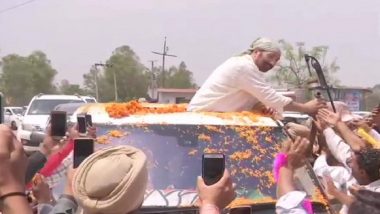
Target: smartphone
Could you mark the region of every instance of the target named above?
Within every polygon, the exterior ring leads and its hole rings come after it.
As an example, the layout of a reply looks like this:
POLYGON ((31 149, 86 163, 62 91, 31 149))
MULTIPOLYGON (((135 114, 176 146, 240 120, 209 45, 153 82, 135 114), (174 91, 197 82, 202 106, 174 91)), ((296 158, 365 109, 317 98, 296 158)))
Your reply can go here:
POLYGON ((80 135, 85 135, 87 131, 87 128, 85 115, 78 115, 77 117, 78 131, 80 135))
POLYGON ((52 111, 50 116, 51 134, 54 137, 63 137, 66 135, 67 127, 67 116, 65 111, 52 111))
POLYGON ((252 212, 252 208, 249 206, 243 206, 241 207, 236 207, 232 208, 229 210, 229 214, 251 214, 252 212))
POLYGON ((218 182, 223 176, 225 168, 225 158, 224 154, 216 153, 206 153, 208 154, 203 154, 202 159, 202 176, 204 181, 206 185, 212 185, 218 182))
POLYGON ((90 138, 78 138, 74 140, 74 153, 73 164, 73 168, 77 168, 84 160, 94 152, 94 140, 90 138))
POLYGON ((93 125, 92 120, 92 116, 89 114, 85 114, 86 123, 88 127, 92 127, 93 125))

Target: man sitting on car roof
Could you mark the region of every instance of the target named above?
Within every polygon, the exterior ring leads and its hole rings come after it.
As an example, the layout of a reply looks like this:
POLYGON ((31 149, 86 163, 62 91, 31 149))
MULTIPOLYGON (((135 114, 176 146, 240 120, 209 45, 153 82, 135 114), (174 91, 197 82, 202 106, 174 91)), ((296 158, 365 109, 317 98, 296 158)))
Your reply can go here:
POLYGON ((263 75, 274 67, 281 57, 281 51, 278 44, 266 38, 259 38, 253 42, 249 49, 241 55, 230 58, 216 69, 197 92, 191 101, 188 108, 189 111, 210 111, 225 112, 248 111, 252 109, 259 102, 263 103, 265 106, 273 109, 280 113, 284 110, 302 112, 311 114, 316 113, 318 109, 325 106, 325 102, 321 100, 313 100, 306 103, 298 103, 289 98, 277 93, 269 84, 265 82, 263 75))

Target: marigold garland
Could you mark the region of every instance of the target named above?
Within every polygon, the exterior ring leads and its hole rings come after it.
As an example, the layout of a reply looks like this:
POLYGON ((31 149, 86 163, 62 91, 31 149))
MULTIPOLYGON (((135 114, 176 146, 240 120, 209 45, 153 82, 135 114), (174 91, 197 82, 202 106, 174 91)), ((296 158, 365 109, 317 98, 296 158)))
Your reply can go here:
POLYGON ((145 106, 137 101, 134 101, 136 100, 125 103, 113 103, 107 104, 106 109, 106 110, 110 117, 114 118, 118 118, 127 117, 131 115, 137 115, 152 114, 152 113, 156 114, 173 113, 180 112, 184 112, 187 110, 186 105, 176 105, 176 104, 157 107, 151 107, 145 106))

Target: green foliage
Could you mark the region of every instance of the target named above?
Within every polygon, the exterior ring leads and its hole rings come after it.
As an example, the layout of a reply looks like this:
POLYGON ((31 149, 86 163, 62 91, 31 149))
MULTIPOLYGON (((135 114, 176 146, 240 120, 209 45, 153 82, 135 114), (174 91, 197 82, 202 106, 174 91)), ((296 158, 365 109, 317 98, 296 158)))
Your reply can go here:
POLYGON ((304 57, 305 53, 315 57, 320 62, 326 78, 328 84, 336 86, 340 83, 334 76, 334 75, 339 69, 335 59, 330 63, 326 60, 328 48, 327 46, 317 46, 310 49, 312 50, 305 50, 305 44, 300 42, 296 44, 296 47, 289 43, 284 40, 279 41, 282 51, 282 63, 278 66, 278 70, 274 72, 270 77, 269 75, 269 80, 275 83, 279 86, 284 87, 295 87, 299 88, 307 86, 308 81, 316 79, 316 74, 312 68, 312 74, 309 73, 304 57))
POLYGON ((118 99, 118 101, 126 101, 147 96, 147 92, 149 81, 149 74, 144 66, 140 62, 139 58, 129 46, 122 46, 115 49, 112 55, 105 63, 109 65, 103 68, 99 67, 97 72, 94 68, 91 68, 90 72, 84 75, 84 85, 89 94, 94 96, 96 95, 95 76, 97 76, 97 79, 99 91, 99 100, 102 102, 106 102, 115 101, 114 76, 116 80, 118 99))
POLYGON ((40 51, 36 51, 25 57, 14 54, 8 55, 2 58, 2 69, 0 86, 2 91, 6 96, 7 104, 12 105, 26 105, 34 95, 41 93, 55 93, 56 89, 53 83, 54 78, 57 72, 52 67, 46 55, 40 51))
MULTIPOLYGON (((186 65, 185 62, 181 62, 178 67, 174 66, 170 67, 168 71, 165 72, 165 84, 166 88, 179 88, 184 89, 191 88, 195 88, 198 86, 194 83, 193 74, 190 70, 188 70, 186 65)), ((156 70, 160 71, 157 76, 157 81, 160 86, 162 82, 162 68, 157 68, 154 70, 156 70)))
POLYGON ((84 89, 81 88, 79 84, 69 84, 71 83, 67 80, 62 80, 60 85, 59 86, 59 91, 61 94, 70 95, 78 94, 79 95, 87 95, 84 89))

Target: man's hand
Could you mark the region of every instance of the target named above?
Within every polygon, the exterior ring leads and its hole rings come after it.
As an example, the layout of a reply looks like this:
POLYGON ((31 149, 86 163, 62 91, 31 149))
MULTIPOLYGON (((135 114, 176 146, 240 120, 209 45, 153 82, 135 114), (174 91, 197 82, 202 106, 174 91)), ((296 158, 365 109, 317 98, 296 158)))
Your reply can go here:
POLYGON ((323 121, 329 124, 330 125, 335 126, 339 123, 337 122, 341 122, 341 113, 335 113, 326 109, 322 109, 318 111, 318 117, 323 121))
POLYGON ((37 199, 38 203, 41 203, 50 204, 52 200, 52 193, 48 184, 42 179, 42 181, 40 182, 33 183, 33 186, 32 191, 35 198, 37 199))
POLYGON ((68 138, 71 139, 79 138, 80 136, 79 132, 78 131, 78 126, 76 123, 75 125, 69 128, 68 131, 68 138))
POLYGON ((327 195, 331 197, 332 196, 338 200, 341 203, 349 207, 354 200, 354 198, 353 197, 346 194, 347 193, 342 192, 337 188, 336 187, 331 177, 329 176, 324 176, 324 180, 326 185, 326 191, 327 195))
POLYGON ((371 114, 372 121, 374 124, 375 125, 379 127, 380 127, 380 108, 376 107, 378 108, 375 108, 372 112, 372 116, 371 114))
POLYGON ((352 123, 356 128, 360 128, 364 129, 368 134, 372 129, 367 122, 363 119, 361 120, 356 120, 352 121, 352 123))
POLYGON ((312 115, 316 114, 320 108, 321 109, 328 107, 327 106, 326 101, 322 99, 314 99, 310 101, 304 104, 303 103, 304 113, 306 113, 312 115))
POLYGON ((43 154, 47 157, 48 157, 53 154, 59 152, 64 146, 67 142, 67 137, 64 137, 61 141, 54 139, 52 135, 51 134, 51 129, 50 124, 47 128, 46 134, 41 146, 40 151, 43 154))
POLYGON ((96 131, 96 127, 92 126, 89 126, 87 129, 87 136, 90 138, 96 139, 97 138, 96 131))
POLYGON ((318 114, 316 117, 316 120, 313 120, 313 122, 317 128, 320 133, 321 133, 326 129, 328 128, 328 124, 322 119, 321 118, 318 114))
POLYGON ((73 195, 73 191, 72 189, 74 176, 76 171, 76 169, 75 169, 71 167, 70 167, 67 172, 66 176, 67 176, 65 189, 64 190, 64 194, 69 195, 73 195))
POLYGON ((16 138, 10 128, 4 125, 0 125, 0 195, 2 195, 13 192, 24 192, 25 188, 25 176, 27 164, 27 158, 24 151, 22 144, 16 138))
POLYGON ((331 177, 327 175, 325 177, 324 175, 324 180, 326 187, 326 193, 330 196, 336 197, 339 192, 338 188, 335 185, 331 177))
POLYGON ((296 169, 304 165, 305 163, 306 158, 307 154, 306 153, 308 146, 311 143, 305 138, 303 138, 297 137, 295 141, 296 142, 292 142, 289 149, 287 153, 288 157, 288 165, 287 167, 291 169, 296 169))
POLYGON ((204 182, 202 178, 203 177, 198 177, 197 184, 198 192, 200 201, 202 205, 211 204, 211 205, 215 205, 221 209, 223 209, 224 208, 234 200, 236 196, 234 184, 233 186, 229 173, 226 169, 223 176, 216 184, 209 186, 207 186, 204 182))

